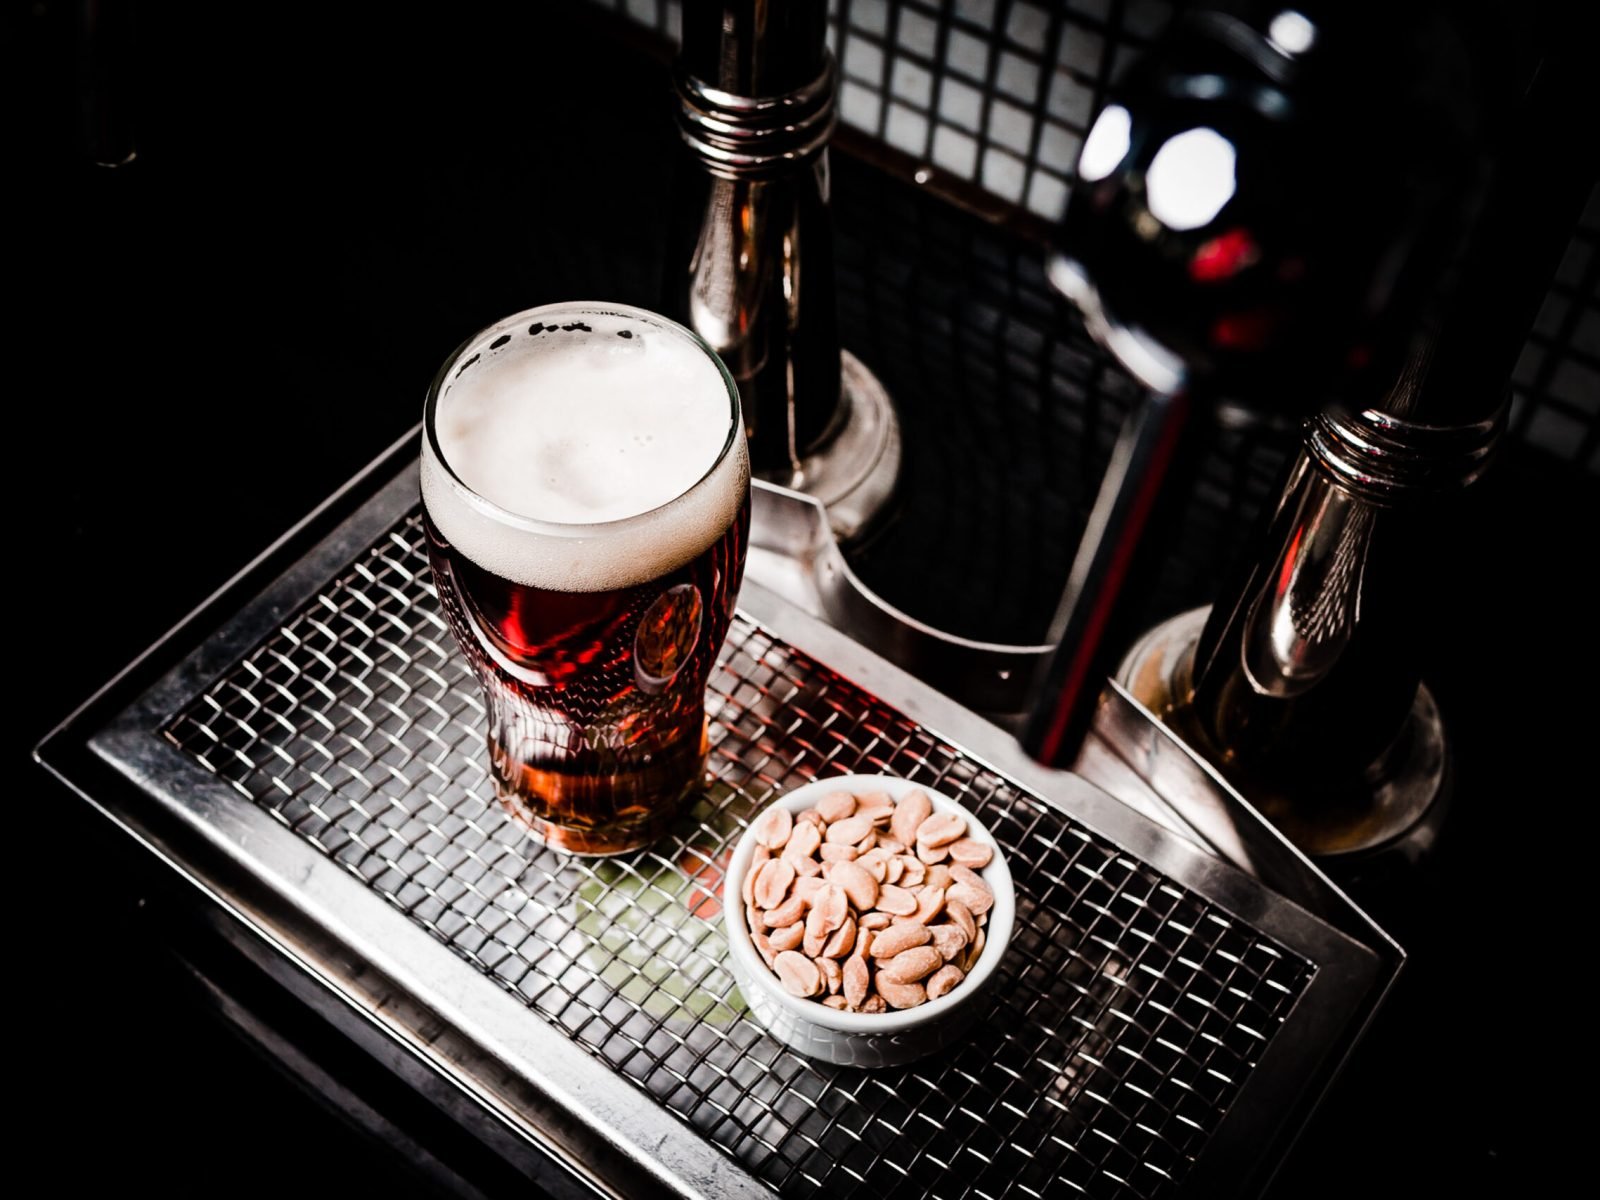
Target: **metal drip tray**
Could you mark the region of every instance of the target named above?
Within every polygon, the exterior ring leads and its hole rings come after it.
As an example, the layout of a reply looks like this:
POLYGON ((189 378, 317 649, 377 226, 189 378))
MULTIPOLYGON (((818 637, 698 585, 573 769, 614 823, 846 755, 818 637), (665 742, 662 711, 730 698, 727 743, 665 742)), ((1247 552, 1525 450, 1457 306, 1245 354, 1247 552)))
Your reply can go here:
POLYGON ((710 687, 711 780, 703 795, 654 849, 609 861, 572 859, 533 843, 498 805, 484 767, 479 693, 438 612, 416 507, 415 463, 392 453, 366 490, 333 500, 332 531, 303 553, 291 544, 267 562, 283 572, 263 587, 248 576, 205 613, 220 620, 154 650, 139 670, 47 743, 44 758, 120 824, 208 893, 345 1013, 494 1121, 600 1194, 908 1196, 1157 1196, 1246 1192, 1262 1185, 1389 981, 1381 955, 1072 775, 1039 769, 1004 734, 765 590, 750 584, 710 687), (1017 932, 991 1006, 960 1051, 900 1068, 861 1072, 810 1062, 764 1036, 734 987, 717 918, 728 851, 749 817, 774 796, 817 776, 892 771, 940 787, 978 812, 1005 847, 1018 888, 1017 932), (89 761, 111 766, 122 787, 96 785, 89 761))

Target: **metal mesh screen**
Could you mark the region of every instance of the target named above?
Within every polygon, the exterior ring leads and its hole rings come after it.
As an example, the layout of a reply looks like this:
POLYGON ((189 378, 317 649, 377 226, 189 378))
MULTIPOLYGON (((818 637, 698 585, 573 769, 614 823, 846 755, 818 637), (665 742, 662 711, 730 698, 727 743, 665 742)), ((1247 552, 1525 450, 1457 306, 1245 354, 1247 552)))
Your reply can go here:
POLYGON ((485 771, 478 691, 439 614, 415 511, 168 723, 167 736, 203 766, 336 861, 463 958, 771 1186, 784 1192, 921 1196, 1162 1196, 1179 1184, 1312 975, 1313 965, 1031 796, 742 616, 736 622, 709 690, 713 774, 705 791, 653 850, 607 861, 572 859, 535 844, 498 805, 485 771), (744 822, 773 796, 818 776, 853 772, 897 773, 946 790, 982 817, 1005 848, 1017 885, 1017 928, 989 1009, 959 1051, 900 1068, 861 1072, 812 1063, 766 1037, 747 1012, 727 970, 718 917, 724 866, 744 822))

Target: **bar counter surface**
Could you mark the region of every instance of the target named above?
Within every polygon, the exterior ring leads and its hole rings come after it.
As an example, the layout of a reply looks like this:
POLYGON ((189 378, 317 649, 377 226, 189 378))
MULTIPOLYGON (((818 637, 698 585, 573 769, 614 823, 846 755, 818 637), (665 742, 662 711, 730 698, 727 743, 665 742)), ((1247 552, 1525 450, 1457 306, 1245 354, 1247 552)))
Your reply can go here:
MULTIPOLYGON (((23 937, 12 967, 27 986, 21 1037, 35 1059, 25 1081, 34 1128, 17 1140, 20 1167, 46 1171, 66 1194, 115 1185, 173 1193, 429 1193, 465 1183, 487 1195, 530 1193, 224 950, 205 944, 166 874, 27 759, 46 731, 417 420, 427 380, 462 337, 499 316, 540 302, 601 297, 657 306, 663 193, 675 152, 665 71, 647 56, 598 37, 588 20, 484 8, 371 22, 350 15, 198 14, 143 7, 133 63, 139 159, 113 171, 81 162, 70 6, 40 4, 29 19, 32 87, 20 284, 24 435, 15 442, 24 535, 12 576, 26 666, 12 705, 23 937), (244 997, 267 1052, 213 1017, 218 979, 244 997), (348 1128, 335 1111, 358 1101, 380 1108, 397 1135, 387 1147, 348 1128), (315 1080, 307 1089, 282 1068, 287 1055, 315 1080)), ((1432 686, 1457 736, 1457 795, 1436 851, 1424 866, 1360 897, 1411 955, 1398 987, 1269 1190, 1268 1196, 1539 1194, 1538 1174, 1560 1164, 1554 1131, 1582 1019, 1575 867, 1562 854, 1594 793, 1571 696, 1593 673, 1582 585, 1600 493, 1595 474, 1517 442, 1474 497, 1457 533, 1462 576, 1426 631, 1432 686)), ((1039 276, 1028 245, 835 151, 845 342, 866 361, 895 352, 892 330, 861 315, 942 268, 903 259, 907 247, 871 224, 908 222, 949 260, 952 245, 1018 272, 1023 296, 1039 276)), ((1018 535, 1017 590, 1047 602, 1064 574, 1067 532, 1018 535)), ((972 370, 970 389, 944 398, 897 390, 912 452, 939 435, 939 405, 977 402, 1006 372, 972 370)), ((1065 514, 1079 508, 1093 465, 1074 464, 1050 501, 1065 514)), ((1210 595, 1220 562, 1177 582, 1152 605, 1210 595)), ((917 378, 904 362, 879 367, 892 384, 917 378)))

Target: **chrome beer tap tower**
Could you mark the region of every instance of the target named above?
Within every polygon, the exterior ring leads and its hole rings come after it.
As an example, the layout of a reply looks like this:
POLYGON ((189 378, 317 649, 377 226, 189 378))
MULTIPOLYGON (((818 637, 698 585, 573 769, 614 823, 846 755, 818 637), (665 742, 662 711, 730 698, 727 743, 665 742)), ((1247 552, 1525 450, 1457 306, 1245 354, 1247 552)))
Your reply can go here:
POLYGON ((1560 112, 1581 101, 1570 64, 1546 58, 1520 94, 1494 95, 1468 27, 1444 6, 1242 5, 1192 10, 1120 84, 1090 130, 1049 273, 1101 341, 1151 392, 1128 420, 1062 603, 1023 743, 1042 761, 1067 764, 1079 750, 1107 670, 1309 855, 1353 867, 1382 850, 1413 859, 1429 846, 1449 793, 1449 736, 1421 673, 1420 651, 1431 615, 1449 602, 1453 563, 1441 560, 1442 531, 1459 516, 1455 496, 1485 471, 1506 428, 1509 374, 1593 176, 1593 155, 1562 144, 1560 112), (1133 641, 1117 621, 1144 565, 1163 552, 1163 521, 1184 496, 1202 414, 1239 409, 1306 413, 1300 451, 1244 574, 1209 608, 1181 614, 1133 641))
POLYGON ((674 197, 679 245, 670 260, 666 306, 721 355, 739 384, 757 479, 752 573, 908 670, 1011 729, 1039 762, 1082 770, 1093 728, 1103 750, 1125 740, 1129 722, 1106 717, 1107 698, 1142 711, 1270 818, 1301 851, 1330 860, 1427 840, 1449 794, 1449 736, 1422 675, 1418 633, 1448 595, 1439 532, 1457 518, 1454 496, 1484 472, 1506 427, 1508 375, 1592 176, 1592 159, 1572 149, 1554 112, 1582 102, 1561 48, 1516 79, 1484 62, 1485 27, 1443 3, 1214 4, 1192 8, 1117 81, 1083 142, 1076 184, 1046 262, 1051 283, 1080 310, 1091 333, 1147 391, 1124 423, 1045 643, 1022 647, 973 641, 930 627, 874 594, 853 571, 844 551, 874 528, 893 498, 901 454, 896 414, 881 384, 839 342, 827 197, 837 83, 821 0, 772 7, 747 0, 690 0, 676 75, 678 128, 692 164, 674 197), (1244 573, 1213 605, 1139 632, 1134 601, 1166 552, 1216 420, 1303 422, 1302 446, 1244 573))
POLYGON ((839 346, 829 193, 828 142, 836 124, 838 76, 826 42, 826 0, 801 0, 774 6, 755 0, 690 0, 684 5, 682 50, 677 67, 678 128, 693 162, 674 198, 677 251, 670 267, 665 306, 720 354, 739 385, 756 477, 820 500, 836 537, 848 541, 869 531, 892 497, 901 459, 897 416, 884 388, 869 369, 839 346))

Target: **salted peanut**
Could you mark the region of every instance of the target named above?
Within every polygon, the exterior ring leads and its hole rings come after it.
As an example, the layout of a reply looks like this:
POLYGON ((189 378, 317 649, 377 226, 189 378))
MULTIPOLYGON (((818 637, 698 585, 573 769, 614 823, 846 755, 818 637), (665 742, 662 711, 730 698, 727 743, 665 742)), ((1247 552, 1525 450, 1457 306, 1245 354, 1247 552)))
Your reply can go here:
POLYGON ((877 931, 868 928, 858 922, 855 944, 850 957, 864 959, 868 957, 870 949, 877 931))
POLYGON ((814 896, 812 902, 813 911, 818 911, 822 913, 827 930, 831 931, 838 928, 849 914, 849 901, 844 889, 835 883, 827 882, 814 896))
POLYGON ((798 896, 810 906, 817 892, 819 892, 825 884, 826 880, 820 874, 815 876, 797 876, 791 891, 791 895, 798 896))
POLYGON ((741 885, 741 896, 746 905, 754 905, 754 887, 756 877, 765 863, 771 860, 771 853, 763 846, 758 843, 755 847, 750 865, 746 872, 741 885))
POLYGON ((926 886, 917 891, 917 910, 910 919, 922 925, 930 924, 943 910, 946 894, 945 889, 926 886))
POLYGON ((859 1011, 863 1013, 882 1013, 887 1011, 888 1006, 881 995, 874 993, 867 996, 859 1007, 859 1011))
POLYGON ((789 860, 799 876, 806 877, 814 877, 820 875, 822 871, 822 864, 812 857, 805 857, 789 860))
POLYGON ((805 917, 807 905, 803 898, 792 895, 780 905, 763 913, 760 922, 768 928, 782 928, 801 920, 805 917))
POLYGON ((858 922, 859 928, 876 931, 888 928, 893 922, 893 918, 889 913, 874 911, 862 915, 858 922))
POLYGON ((771 860, 764 864, 756 880, 754 891, 755 901, 759 907, 770 910, 779 906, 788 894, 796 876, 795 866, 784 858, 771 860))
POLYGON ((822 816, 813 809, 809 809, 800 813, 795 819, 797 824, 802 823, 809 824, 820 830, 825 827, 826 823, 822 816))
POLYGON ((790 835, 794 822, 794 814, 789 810, 781 806, 773 806, 760 820, 756 833, 757 840, 769 849, 776 850, 784 846, 790 835))
POLYGON ((828 995, 821 1000, 821 1003, 828 1008, 842 1011, 848 1009, 848 1004, 846 998, 841 995, 828 995))
POLYGON ((823 957, 831 959, 841 958, 850 954, 855 944, 858 930, 856 919, 852 916, 847 915, 842 925, 829 936, 822 950, 823 957))
POLYGON ((861 794, 856 797, 856 815, 865 816, 875 824, 888 821, 892 816, 896 806, 895 801, 885 792, 880 791, 861 794))
POLYGON ((900 884, 905 872, 905 862, 903 857, 897 856, 888 860, 886 867, 886 873, 884 882, 891 884, 900 884))
POLYGON ((932 848, 948 844, 965 836, 967 830, 965 818, 956 813, 940 812, 929 816, 918 826, 915 839, 918 845, 932 848))
POLYGON ((775 952, 795 949, 801 945, 804 935, 804 922, 798 922, 772 931, 766 937, 775 952))
POLYGON ((880 960, 891 959, 910 949, 927 945, 931 940, 931 934, 926 926, 902 922, 874 934, 871 949, 871 956, 880 960))
POLYGON ((884 982, 903 983, 919 982, 945 965, 944 960, 935 947, 928 945, 923 945, 908 949, 889 959, 878 958, 877 980, 881 986, 884 982))
POLYGON ((945 910, 950 920, 964 932, 969 943, 976 937, 978 927, 971 911, 957 896, 952 896, 947 888, 945 910))
POLYGON ((869 850, 859 855, 855 862, 870 873, 877 883, 882 883, 886 881, 888 855, 884 852, 880 846, 869 850))
POLYGON ((855 860, 860 852, 855 845, 838 845, 829 843, 820 846, 820 858, 825 863, 849 862, 855 860))
POLYGON ((880 888, 878 901, 875 907, 879 910, 895 916, 909 916, 916 911, 917 905, 915 894, 910 890, 891 884, 886 884, 880 888))
POLYGON ((908 853, 908 844, 891 837, 879 837, 878 845, 892 856, 908 853))
POLYGON ((916 857, 922 864, 931 865, 944 861, 947 857, 948 851, 946 846, 929 847, 919 842, 916 847, 915 852, 916 857))
POLYGON ((796 996, 809 997, 817 994, 822 988, 822 978, 819 969, 810 959, 795 951, 785 951, 776 955, 773 967, 786 991, 796 996))
POLYGON ((876 847, 878 838, 876 832, 871 832, 856 843, 856 848, 859 852, 864 853, 876 847))
POLYGON ((828 873, 829 881, 839 886, 845 893, 849 901, 858 911, 869 911, 876 905, 880 888, 877 879, 857 862, 840 862, 833 864, 828 873))
POLYGON ((959 964, 965 972, 970 973, 983 953, 986 942, 986 933, 980 929, 972 943, 964 953, 963 957, 959 964))
POLYGON ((985 914, 994 902, 993 893, 986 887, 974 887, 962 882, 956 882, 951 885, 946 894, 948 899, 962 904, 975 915, 985 914))
POLYGON ((828 825, 825 830, 824 837, 827 843, 839 845, 855 845, 873 831, 870 820, 859 814, 828 825))
POLYGON ((927 873, 927 866, 914 855, 903 854, 898 858, 902 865, 902 877, 899 885, 911 888, 917 887, 925 882, 927 873))
POLYGON ((823 979, 824 985, 828 993, 837 995, 842 989, 842 968, 837 961, 827 958, 820 958, 814 960, 823 979))
POLYGON ((940 863, 927 866, 927 876, 925 881, 927 885, 947 888, 954 880, 947 865, 940 863))
POLYGON ((818 825, 807 822, 802 822, 796 826, 784 848, 783 856, 792 859, 810 857, 815 854, 822 841, 822 832, 818 825))
POLYGON ((825 796, 817 802, 815 809, 825 822, 835 822, 851 816, 856 811, 857 803, 856 798, 848 792, 840 791, 825 796))
POLYGON ((802 943, 802 950, 808 958, 816 959, 820 957, 832 930, 826 926, 824 914, 819 908, 813 907, 804 922, 804 937, 802 943))
POLYGON ((867 994, 870 984, 870 973, 864 958, 853 956, 846 960, 842 970, 842 989, 844 997, 851 1009, 859 1009, 867 994))
POLYGON ((975 871, 959 864, 955 864, 950 867, 953 881, 986 891, 992 891, 982 876, 975 871))
POLYGON ((769 968, 774 966, 776 952, 770 944, 770 940, 760 933, 752 933, 752 942, 769 968))
POLYGON ((970 939, 961 927, 947 922, 928 926, 933 945, 947 962, 956 959, 969 943, 970 939))
POLYGON ((907 847, 915 842, 918 828, 933 812, 932 801, 925 792, 918 790, 906 793, 895 806, 890 823, 890 831, 894 839, 907 847))
POLYGON ((945 965, 928 977, 924 986, 929 1000, 936 999, 946 994, 965 978, 965 973, 959 968, 953 965, 945 965))
POLYGON ((950 874, 955 875, 955 881, 946 893, 949 898, 961 902, 974 917, 984 914, 994 907, 995 897, 994 891, 976 875, 965 867, 952 867, 950 874))
POLYGON ((899 983, 882 978, 881 973, 875 981, 878 993, 889 1006, 903 1010, 918 1006, 926 1001, 926 993, 922 983, 899 983))
POLYGON ((991 861, 993 852, 991 846, 972 838, 968 837, 959 839, 949 845, 948 849, 951 860, 956 864, 968 869, 977 870, 985 866, 991 861))

